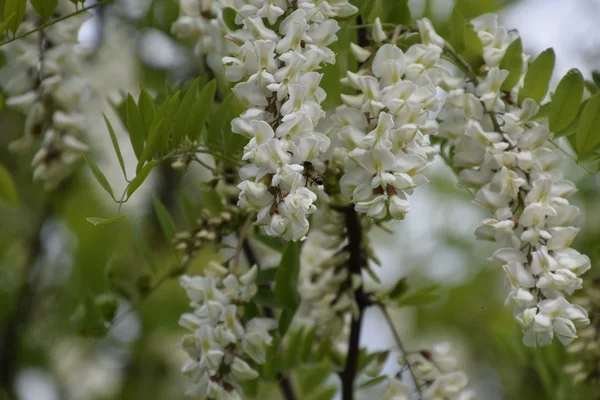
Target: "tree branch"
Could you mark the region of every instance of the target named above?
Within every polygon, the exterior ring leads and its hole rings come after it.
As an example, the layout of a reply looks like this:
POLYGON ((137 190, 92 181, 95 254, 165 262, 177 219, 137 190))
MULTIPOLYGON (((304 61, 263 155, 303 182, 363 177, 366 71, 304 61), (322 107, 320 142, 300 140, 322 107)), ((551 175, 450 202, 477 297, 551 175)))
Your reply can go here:
MULTIPOLYGON (((342 400, 354 400, 354 383, 356 378, 359 360, 360 350, 360 337, 363 318, 364 314, 364 309, 370 304, 361 284, 355 292, 355 298, 358 308, 358 316, 353 316, 347 354, 345 367, 340 375, 342 382, 342 400)), ((367 262, 365 255, 362 248, 362 227, 358 216, 352 204, 343 210, 345 219, 346 230, 346 234, 348 238, 348 243, 347 247, 350 254, 348 265, 350 275, 349 280, 352 280, 352 275, 362 276, 362 268, 367 262)))
MULTIPOLYGON (((280 372, 277 376, 278 383, 284 399, 287 400, 297 400, 297 397, 290 379, 286 376, 281 373, 280 372)), ((240 234, 240 239, 242 242, 242 246, 244 254, 250 266, 257 265, 257 267, 260 271, 260 264, 258 263, 258 259, 248 240, 247 241, 247 236, 243 236, 240 234)), ((264 315, 268 318, 275 318, 274 312, 271 308, 267 307, 263 307, 264 315)))
POLYGON ((398 348, 402 351, 407 366, 410 372, 420 399, 422 398, 422 392, 420 387, 417 381, 415 372, 412 366, 405 357, 407 353, 400 337, 387 310, 383 304, 379 304, 379 307, 389 327, 392 332, 398 348))

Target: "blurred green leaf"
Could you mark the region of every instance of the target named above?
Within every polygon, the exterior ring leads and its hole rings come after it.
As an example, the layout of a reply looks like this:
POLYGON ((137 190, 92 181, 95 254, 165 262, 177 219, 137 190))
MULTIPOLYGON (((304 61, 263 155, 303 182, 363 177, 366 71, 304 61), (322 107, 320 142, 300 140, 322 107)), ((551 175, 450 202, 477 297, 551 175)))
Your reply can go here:
POLYGON ((463 53, 465 59, 477 70, 483 62, 483 44, 477 33, 474 29, 473 23, 469 22, 465 22, 463 34, 464 43, 465 49, 463 53))
POLYGON ((576 116, 578 112, 582 97, 584 88, 584 82, 583 77, 580 71, 576 69, 571 69, 561 80, 553 96, 549 112, 549 127, 552 132, 560 131, 568 126, 576 116))
POLYGON ((251 237, 258 241, 262 244, 275 251, 279 253, 283 252, 285 242, 278 238, 261 233, 256 233, 251 237))
POLYGON ((211 80, 208 84, 205 85, 196 101, 191 108, 190 113, 190 117, 187 122, 185 129, 185 135, 192 141, 196 141, 200 136, 209 115, 213 107, 217 86, 215 80, 211 80))
POLYGON ((290 326, 295 314, 296 310, 297 309, 285 308, 281 311, 281 313, 278 320, 278 330, 279 332, 282 337, 285 335, 287 331, 290 326))
POLYGON ((149 162, 148 162, 132 180, 127 187, 127 191, 126 192, 129 199, 133 193, 134 193, 145 180, 152 170, 154 166, 159 162, 154 160, 149 162))
POLYGON ((0 34, 1 34, 10 27, 12 26, 14 20, 15 22, 17 15, 17 13, 16 12, 12 12, 0 25, 0 34))
POLYGON ((399 306, 418 306, 427 305, 436 301, 441 297, 438 294, 434 293, 439 287, 439 285, 432 285, 408 294, 400 298, 396 303, 399 306))
POLYGON ((580 157, 594 150, 600 143, 600 93, 589 98, 582 112, 579 122, 576 139, 576 149, 577 153, 580 157))
POLYGON ((15 184, 13 178, 11 174, 4 166, 0 164, 0 202, 4 203, 7 206, 15 209, 19 209, 19 203, 18 196, 15 184))
POLYGON ((233 98, 233 92, 231 92, 217 107, 214 111, 212 118, 208 122, 208 128, 205 143, 209 148, 215 148, 217 143, 218 138, 223 136, 222 131, 227 128, 226 123, 231 120, 231 106, 233 98))
POLYGON ((262 268, 258 273, 257 279, 256 283, 259 285, 268 285, 275 281, 276 276, 277 268, 262 268))
POLYGON ((170 245, 173 243, 175 236, 176 232, 176 228, 175 223, 172 217, 167 209, 158 197, 155 195, 153 198, 153 203, 155 211, 157 217, 163 233, 167 241, 170 245))
POLYGON ((114 294, 110 293, 104 293, 96 297, 94 301, 95 305, 99 310, 102 317, 105 322, 112 322, 116 314, 118 307, 118 300, 114 294))
POLYGON ((574 143, 575 138, 574 134, 576 133, 579 125, 579 121, 582 113, 589 99, 585 99, 579 106, 578 112, 572 122, 565 128, 559 131, 554 133, 554 138, 560 138, 558 137, 568 136, 573 138, 573 148, 575 151, 575 141, 574 143))
POLYGON ((138 108, 142 118, 144 126, 144 132, 149 132, 154 118, 156 113, 156 107, 154 98, 149 94, 146 90, 142 89, 138 98, 138 108))
POLYGON ((52 16, 58 4, 58 0, 30 0, 33 7, 39 15, 45 19, 47 19, 52 16))
POLYGON ((134 151, 137 158, 140 159, 144 150, 144 140, 147 134, 145 130, 143 121, 134 99, 129 93, 126 100, 126 126, 129 133, 131 143, 134 151))
POLYGON ((139 158, 138 164, 136 169, 136 173, 140 172, 145 162, 153 159, 158 147, 161 140, 161 135, 165 131, 162 129, 163 123, 167 122, 163 119, 161 119, 154 124, 153 125, 147 139, 146 145, 143 152, 139 158))
POLYGON ((400 278, 392 288, 387 294, 391 299, 394 299, 404 295, 407 291, 408 291, 409 287, 407 280, 407 278, 400 278))
POLYGON ((600 71, 592 71, 591 75, 592 77, 592 79, 596 86, 600 89, 600 71))
POLYGON ((217 192, 217 191, 213 189, 209 189, 204 191, 202 195, 203 204, 212 214, 217 215, 223 210, 223 206, 222 202, 221 197, 217 192))
POLYGON ((297 286, 300 267, 300 256, 301 242, 288 242, 282 254, 282 258, 279 266, 277 270, 276 279, 274 290, 275 295, 284 307, 295 309, 298 305, 300 301, 299 295, 297 291, 297 286))
POLYGON ((105 225, 115 223, 120 221, 126 218, 126 216, 124 215, 120 215, 111 218, 91 217, 86 218, 86 220, 95 226, 105 225))
POLYGON ((25 0, 4 0, 4 16, 10 16, 5 20, 6 28, 14 34, 17 30, 21 23, 25 14, 27 1, 25 0), (16 15, 13 18, 12 14, 16 15))
POLYGON ((104 113, 103 114, 104 119, 106 125, 108 129, 112 144, 119 162, 121 169, 126 180, 127 178, 126 171, 124 161, 116 135, 112 126, 110 122, 104 113))
POLYGON ((179 197, 179 205, 182 213, 187 223, 190 227, 194 227, 198 225, 198 216, 196 212, 196 208, 194 204, 190 198, 186 193, 186 192, 182 190, 179 197))
POLYGON ((272 308, 273 309, 280 308, 281 306, 279 302, 271 290, 263 287, 259 287, 256 294, 252 300, 258 305, 264 307, 272 308))
POLYGON ((177 145, 182 141, 185 136, 186 132, 185 130, 188 123, 192 116, 190 112, 196 101, 198 88, 200 82, 200 78, 196 78, 190 85, 182 99, 180 104, 174 117, 174 123, 172 139, 172 144, 177 145))
POLYGON ((94 160, 86 155, 83 155, 84 159, 90 168, 94 176, 98 182, 111 197, 114 201, 115 198, 111 187, 107 179, 100 169, 99 169, 94 160))
POLYGON ((375 386, 385 381, 390 378, 386 375, 382 375, 368 380, 360 384, 359 387, 364 389, 370 387, 375 386))
POLYGON ((456 5, 452 10, 451 18, 449 24, 449 32, 450 38, 449 42, 458 53, 462 52, 465 48, 464 32, 465 28, 465 19, 456 5))
POLYGON ((104 319, 102 314, 98 308, 92 296, 88 295, 84 299, 77 307, 69 319, 70 324, 79 335, 87 337, 100 338, 106 334, 107 328, 104 323, 104 319))
POLYGON ((523 51, 521 38, 519 37, 509 45, 499 66, 499 69, 508 70, 509 74, 502 84, 502 91, 509 92, 519 82, 523 69, 523 59, 522 55, 523 51))
POLYGON ((542 52, 533 62, 528 69, 524 79, 524 84, 518 94, 519 105, 527 98, 532 98, 538 105, 544 98, 548 91, 550 79, 551 78, 555 63, 555 54, 553 49, 549 48, 542 52))
POLYGON ((235 21, 237 14, 237 13, 234 8, 228 7, 224 7, 222 10, 222 15, 223 21, 227 27, 230 31, 234 31, 240 28, 241 28, 241 26, 236 24, 235 21))

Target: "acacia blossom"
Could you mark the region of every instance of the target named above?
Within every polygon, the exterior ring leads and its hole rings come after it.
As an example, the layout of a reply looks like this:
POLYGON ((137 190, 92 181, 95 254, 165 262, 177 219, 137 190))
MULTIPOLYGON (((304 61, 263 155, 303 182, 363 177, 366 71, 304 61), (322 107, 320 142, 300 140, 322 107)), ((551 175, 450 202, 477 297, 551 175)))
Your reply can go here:
POLYGON ((348 16, 358 10, 345 0, 325 1, 302 0, 291 2, 284 0, 263 0, 248 2, 239 0, 232 3, 237 13, 235 22, 243 27, 226 35, 236 48, 235 57, 223 57, 226 77, 231 81, 238 82, 232 90, 248 110, 232 121, 232 130, 250 140, 244 150, 243 160, 251 162, 239 171, 243 181, 239 186, 241 190, 238 205, 256 210, 258 214, 256 224, 262 227, 268 235, 281 237, 286 240, 303 240, 309 228, 308 216, 316 211, 316 195, 309 187, 313 182, 309 175, 314 164, 329 148, 330 138, 314 129, 325 114, 320 105, 327 95, 319 85, 323 75, 316 71, 325 63, 335 63, 335 54, 327 47, 337 39, 338 22, 331 18, 348 16))
MULTIPOLYGON (((437 134, 438 125, 432 114, 440 106, 436 86, 450 87, 457 82, 448 73, 436 65, 442 52, 440 41, 423 36, 423 43, 413 45, 405 52, 392 43, 382 44, 368 65, 355 73, 349 71, 342 82, 360 92, 355 95, 342 95, 343 105, 337 108, 335 116, 339 138, 346 151, 338 152, 337 156, 346 159, 345 172, 340 182, 342 193, 354 203, 356 211, 378 220, 391 218, 401 220, 411 208, 407 197, 416 187, 428 182, 422 172, 429 167, 436 153, 425 137, 437 134)), ((387 39, 378 18, 373 36, 379 43, 387 39)), ((361 60, 367 60, 371 56, 354 46, 354 54, 361 60)))
POLYGON ((419 398, 423 400, 475 400, 475 392, 468 388, 468 376, 458 368, 458 363, 451 353, 452 349, 448 342, 436 344, 431 350, 424 350, 417 352, 412 352, 398 359, 399 364, 406 367, 394 377, 390 377, 387 381, 387 386, 380 400, 411 400, 416 392, 415 388, 403 381, 403 371, 411 373, 420 394, 419 398))
MULTIPOLYGON (((507 47, 517 36, 498 25, 496 15, 486 14, 471 21, 484 46, 485 72, 473 84, 465 80, 464 87, 449 92, 440 115, 440 136, 450 140, 454 147, 453 165, 460 170, 459 181, 461 185, 476 189, 475 202, 493 212, 493 218, 485 219, 476 232, 477 238, 496 242, 502 247, 494 253, 490 260, 503 266, 510 289, 506 304, 513 306, 515 317, 523 329, 525 345, 534 347, 550 345, 555 334, 564 345, 571 343, 577 336, 576 327, 590 323, 586 311, 580 306, 571 304, 564 298, 582 287, 581 275, 590 268, 590 259, 570 247, 579 230, 570 225, 579 214, 579 208, 569 203, 568 198, 578 190, 573 183, 564 179, 558 166, 562 158, 551 141, 553 135, 549 130, 547 117, 537 117, 540 105, 530 98, 519 98, 519 90, 523 85, 524 71, 518 84, 509 92, 502 92, 501 87, 510 72, 497 67, 507 47)), ((524 65, 527 66, 527 56, 523 55, 524 65)))
POLYGON ((186 291, 194 311, 181 316, 180 325, 193 333, 182 337, 182 346, 191 359, 182 369, 183 373, 191 378, 192 382, 185 394, 199 396, 198 399, 244 399, 239 382, 257 378, 259 373, 250 366, 249 360, 262 365, 266 360, 266 350, 273 340, 269 332, 277 326, 276 321, 265 318, 241 319, 237 311, 251 300, 257 291, 256 281, 257 267, 255 266, 241 276, 229 272, 228 268, 215 262, 210 262, 206 268, 204 276, 182 276, 181 285, 186 291))
MULTIPOLYGON (((86 130, 86 118, 81 109, 91 94, 90 85, 80 76, 81 64, 86 51, 78 44, 77 34, 80 27, 87 17, 80 15, 46 28, 35 35, 31 35, 3 46, 1 50, 7 53, 9 62, 1 69, 0 74, 9 74, 11 79, 2 81, 2 89, 7 96, 6 105, 10 108, 26 114, 24 132, 23 136, 10 144, 10 150, 17 152, 24 152, 30 149, 39 141, 40 148, 34 156, 32 162, 34 180, 43 181, 46 189, 53 189, 66 179, 71 173, 73 165, 88 148, 81 140, 81 136, 86 130)), ((39 20, 33 9, 28 8, 24 20, 16 33, 18 35, 36 28, 39 20)), ((61 15, 69 14, 74 8, 73 4, 65 1, 60 4, 54 14, 61 15)))
POLYGON ((225 38, 225 36, 228 30, 223 20, 222 13, 223 7, 227 5, 228 0, 179 0, 179 15, 177 19, 171 27, 171 31, 175 37, 179 39, 195 41, 194 52, 197 57, 206 56, 210 67, 215 70, 220 68, 221 58, 228 53, 230 45, 225 38))

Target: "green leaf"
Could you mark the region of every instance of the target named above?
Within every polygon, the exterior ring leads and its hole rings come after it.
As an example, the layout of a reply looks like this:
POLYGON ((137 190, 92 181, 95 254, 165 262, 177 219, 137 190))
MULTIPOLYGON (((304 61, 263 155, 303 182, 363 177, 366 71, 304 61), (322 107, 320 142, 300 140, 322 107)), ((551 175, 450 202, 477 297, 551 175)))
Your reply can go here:
POLYGON ((58 4, 58 0, 30 0, 32 5, 38 14, 45 19, 47 19, 52 16, 58 4))
POLYGON ((203 88, 195 103, 193 105, 190 112, 190 117, 187 122, 185 129, 185 134, 190 140, 194 141, 198 139, 203 129, 209 114, 212 109, 217 88, 216 81, 212 80, 207 84, 203 88))
POLYGON ((565 128, 557 132, 555 132, 554 137, 555 139, 564 136, 568 136, 570 141, 573 140, 572 146, 575 151, 575 147, 576 149, 575 142, 575 136, 574 136, 577 131, 579 125, 579 121, 582 113, 589 99, 585 99, 579 106, 578 112, 572 122, 565 128))
POLYGON ((370 387, 375 386, 383 382, 388 379, 388 376, 384 375, 382 375, 368 380, 362 383, 361 383, 359 387, 364 389, 370 387))
POLYGON ((584 83, 585 88, 589 91, 589 93, 593 95, 599 91, 599 88, 593 81, 585 80, 584 83))
POLYGON ((98 167, 93 159, 88 157, 87 155, 83 155, 84 159, 90 168, 94 176, 98 182, 111 197, 114 201, 115 198, 111 187, 106 177, 98 167))
POLYGON ((188 121, 191 117, 190 111, 196 100, 198 87, 200 82, 200 78, 196 78, 191 84, 185 94, 175 114, 172 139, 172 144, 177 145, 182 141, 185 136, 185 131, 188 121))
POLYGON ((124 215, 121 215, 110 218, 92 217, 90 217, 86 218, 86 222, 87 221, 95 226, 105 225, 115 223, 120 221, 126 218, 126 216, 124 215))
POLYGON ((9 30, 14 34, 17 30, 21 23, 25 14, 27 1, 25 0, 4 0, 4 16, 9 16, 5 22, 8 22, 5 27, 9 30), (16 15, 13 18, 12 14, 16 15))
POLYGON ((277 268, 262 268, 258 273, 257 279, 256 282, 258 285, 270 285, 275 280, 276 276, 277 268))
POLYGON ((85 295, 85 300, 78 305, 69 319, 69 324, 78 334, 86 337, 99 338, 103 337, 106 333, 107 327, 104 322, 104 318, 93 297, 89 295, 85 295))
POLYGON ((576 138, 576 151, 580 158, 593 150, 600 144, 600 92, 589 98, 582 112, 579 122, 576 138))
POLYGON ((203 202, 205 206, 212 214, 217 215, 223 210, 223 206, 221 198, 219 194, 213 189, 204 191, 202 198, 203 202))
POLYGON ((2 34, 10 25, 11 27, 13 22, 16 18, 17 14, 14 12, 13 11, 0 25, 0 34, 2 34))
POLYGON ((233 132, 231 126, 232 117, 240 115, 245 109, 237 99, 233 99, 228 117, 223 123, 221 134, 222 136, 223 147, 225 154, 235 154, 241 151, 248 141, 248 139, 243 136, 233 132))
POLYGON ((295 331, 288 334, 288 338, 286 347, 283 353, 283 361, 284 365, 287 370, 293 369, 297 364, 299 360, 299 351, 303 342, 304 336, 304 329, 299 329, 295 331))
POLYGON ((555 63, 555 54, 553 49, 549 48, 540 54, 529 67, 524 79, 524 85, 520 90, 518 95, 519 103, 521 104, 525 98, 530 98, 539 104, 544 98, 548 90, 550 78, 551 78, 555 63))
POLYGON ((385 3, 386 7, 386 12, 381 15, 382 22, 391 22, 391 23, 408 25, 408 24, 412 23, 412 19, 409 5, 408 4, 408 0, 396 0, 390 3, 389 0, 379 0, 380 2, 385 3))
POLYGON ((138 101, 138 108, 142 118, 144 126, 144 131, 145 133, 149 132, 156 112, 156 107, 154 98, 149 94, 146 90, 142 89, 139 96, 138 101))
POLYGON ((12 176, 6 168, 0 164, 0 201, 11 208, 18 209, 19 207, 18 195, 16 189, 12 176))
POLYGON ((576 69, 571 69, 561 80, 552 98, 552 102, 549 111, 549 127, 552 132, 556 132, 560 131, 568 126, 576 116, 580 105, 584 89, 584 80, 580 71, 576 69))
POLYGON ((474 25, 470 22, 466 22, 464 26, 463 36, 465 48, 464 57, 477 69, 483 62, 482 55, 483 57, 483 44, 477 33, 474 29, 474 25))
POLYGON ((236 24, 235 21, 237 14, 236 10, 230 7, 226 7, 222 9, 222 15, 223 21, 227 27, 230 31, 234 31, 240 28, 241 26, 236 24))
POLYGON ((165 120, 158 131, 158 142, 156 150, 161 151, 165 151, 168 146, 171 132, 173 131, 173 123, 174 117, 180 103, 180 92, 176 92, 163 103, 158 110, 153 123, 162 119, 165 120))
POLYGON ((591 75, 592 77, 592 79, 596 86, 600 89, 600 71, 592 71, 591 75))
POLYGON ((523 60, 522 55, 523 51, 521 38, 519 37, 512 42, 507 48, 503 58, 499 66, 500 69, 508 70, 509 74, 501 86, 502 90, 508 92, 519 82, 523 69, 523 60))
POLYGON ((397 304, 400 306, 420 306, 429 304, 434 302, 440 298, 439 294, 434 293, 439 287, 439 285, 433 285, 421 289, 415 292, 402 297, 397 304))
POLYGON ((282 258, 279 266, 277 270, 276 279, 274 290, 275 295, 279 300, 283 306, 294 310, 298 305, 300 301, 299 295, 297 291, 297 286, 300 267, 300 256, 301 242, 288 242, 282 254, 282 258))
POLYGON ((145 162, 152 160, 156 152, 158 147, 161 140, 161 133, 165 132, 162 129, 164 119, 160 119, 157 123, 153 125, 147 139, 146 145, 139 159, 136 171, 138 174, 145 162))
POLYGON ((126 170, 123 157, 120 148, 116 135, 112 126, 110 122, 104 113, 103 114, 104 119, 106 125, 108 129, 112 144, 114 149, 124 176, 127 181, 126 170))
POLYGON ((465 20, 459 9, 455 6, 453 10, 449 24, 450 43, 454 47, 455 51, 460 53, 464 50, 465 46, 464 34, 465 24, 465 20))
POLYGON ((296 311, 295 309, 285 308, 284 308, 281 313, 278 322, 278 328, 279 332, 282 337, 285 335, 287 331, 290 326, 296 311))
POLYGON ((259 287, 256 294, 253 298, 253 300, 257 305, 274 309, 281 307, 280 303, 274 295, 272 291, 263 287, 259 287))
POLYGON ((186 221, 190 227, 194 227, 198 225, 198 216, 196 212, 196 208, 194 204, 188 195, 182 190, 179 197, 179 205, 182 213, 186 221))
POLYGON ((116 296, 112 293, 106 293, 96 296, 94 302, 105 322, 112 322, 115 316, 118 309, 118 300, 116 296))
POLYGON ((127 187, 127 198, 129 199, 131 196, 139 187, 145 180, 152 170, 154 166, 158 163, 156 160, 154 160, 147 163, 133 179, 127 187))
POLYGON ((153 196, 153 203, 155 211, 157 217, 162 230, 168 243, 172 245, 176 232, 176 226, 174 221, 167 209, 161 201, 157 196, 153 196))
POLYGON ((387 294, 391 299, 394 299, 404 295, 408 290, 409 288, 406 278, 401 278, 401 279, 397 281, 395 285, 392 288, 387 294))
POLYGON ((306 362, 310 359, 317 330, 317 326, 313 326, 312 328, 306 330, 306 331, 302 345, 299 351, 299 357, 301 362, 306 362))
POLYGON ((134 99, 129 93, 126 100, 126 126, 130 135, 130 139, 134 152, 139 160, 144 150, 144 139, 146 136, 146 132, 144 127, 144 123, 141 116, 134 99))
POLYGON ((218 138, 223 136, 222 133, 226 127, 226 123, 232 119, 230 118, 231 112, 231 105, 233 98, 233 92, 231 92, 217 107, 214 111, 213 115, 208 124, 208 129, 205 142, 209 148, 214 148, 218 138))

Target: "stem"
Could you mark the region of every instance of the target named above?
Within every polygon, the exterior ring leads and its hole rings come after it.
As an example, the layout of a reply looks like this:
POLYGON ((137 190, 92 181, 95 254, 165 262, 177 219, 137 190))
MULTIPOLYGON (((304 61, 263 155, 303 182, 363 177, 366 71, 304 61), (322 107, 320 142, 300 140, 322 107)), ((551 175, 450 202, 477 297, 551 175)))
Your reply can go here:
MULTIPOLYGON (((283 396, 284 400, 297 400, 298 398, 295 393, 292 383, 288 376, 283 375, 281 372, 277 376, 279 386, 283 396)), ((240 234, 240 241, 242 244, 243 251, 247 261, 250 266, 256 265, 260 271, 260 266, 258 259, 246 237, 240 234)), ((275 318, 274 312, 271 308, 267 307, 263 307, 264 315, 268 318, 275 318)))
POLYGON ((19 35, 15 36, 10 39, 0 43, 0 47, 27 36, 51 26, 62 21, 70 18, 77 15, 99 7, 113 0, 102 0, 90 6, 82 8, 73 13, 64 16, 51 21, 47 23, 37 27, 32 30, 19 35))
MULTIPOLYGON (((354 400, 354 383, 356 378, 360 353, 360 337, 363 318, 365 308, 370 304, 361 284, 355 292, 355 298, 358 309, 358 315, 353 318, 352 322, 345 367, 340 375, 342 382, 342 400, 354 400)), ((352 204, 344 209, 346 232, 348 239, 348 243, 347 247, 350 254, 348 265, 350 276, 349 280, 352 281, 352 275, 362 276, 362 268, 367 262, 362 249, 362 227, 358 216, 352 204)))
MULTIPOLYGON (((407 353, 400 337, 396 330, 390 315, 384 305, 380 304, 379 303, 379 307, 389 327, 392 332, 398 348, 402 351, 404 357, 407 353)), ((406 365, 407 365, 416 388, 418 394, 420 399, 422 398, 422 393, 421 388, 417 382, 416 375, 412 366, 405 358, 406 365)))

